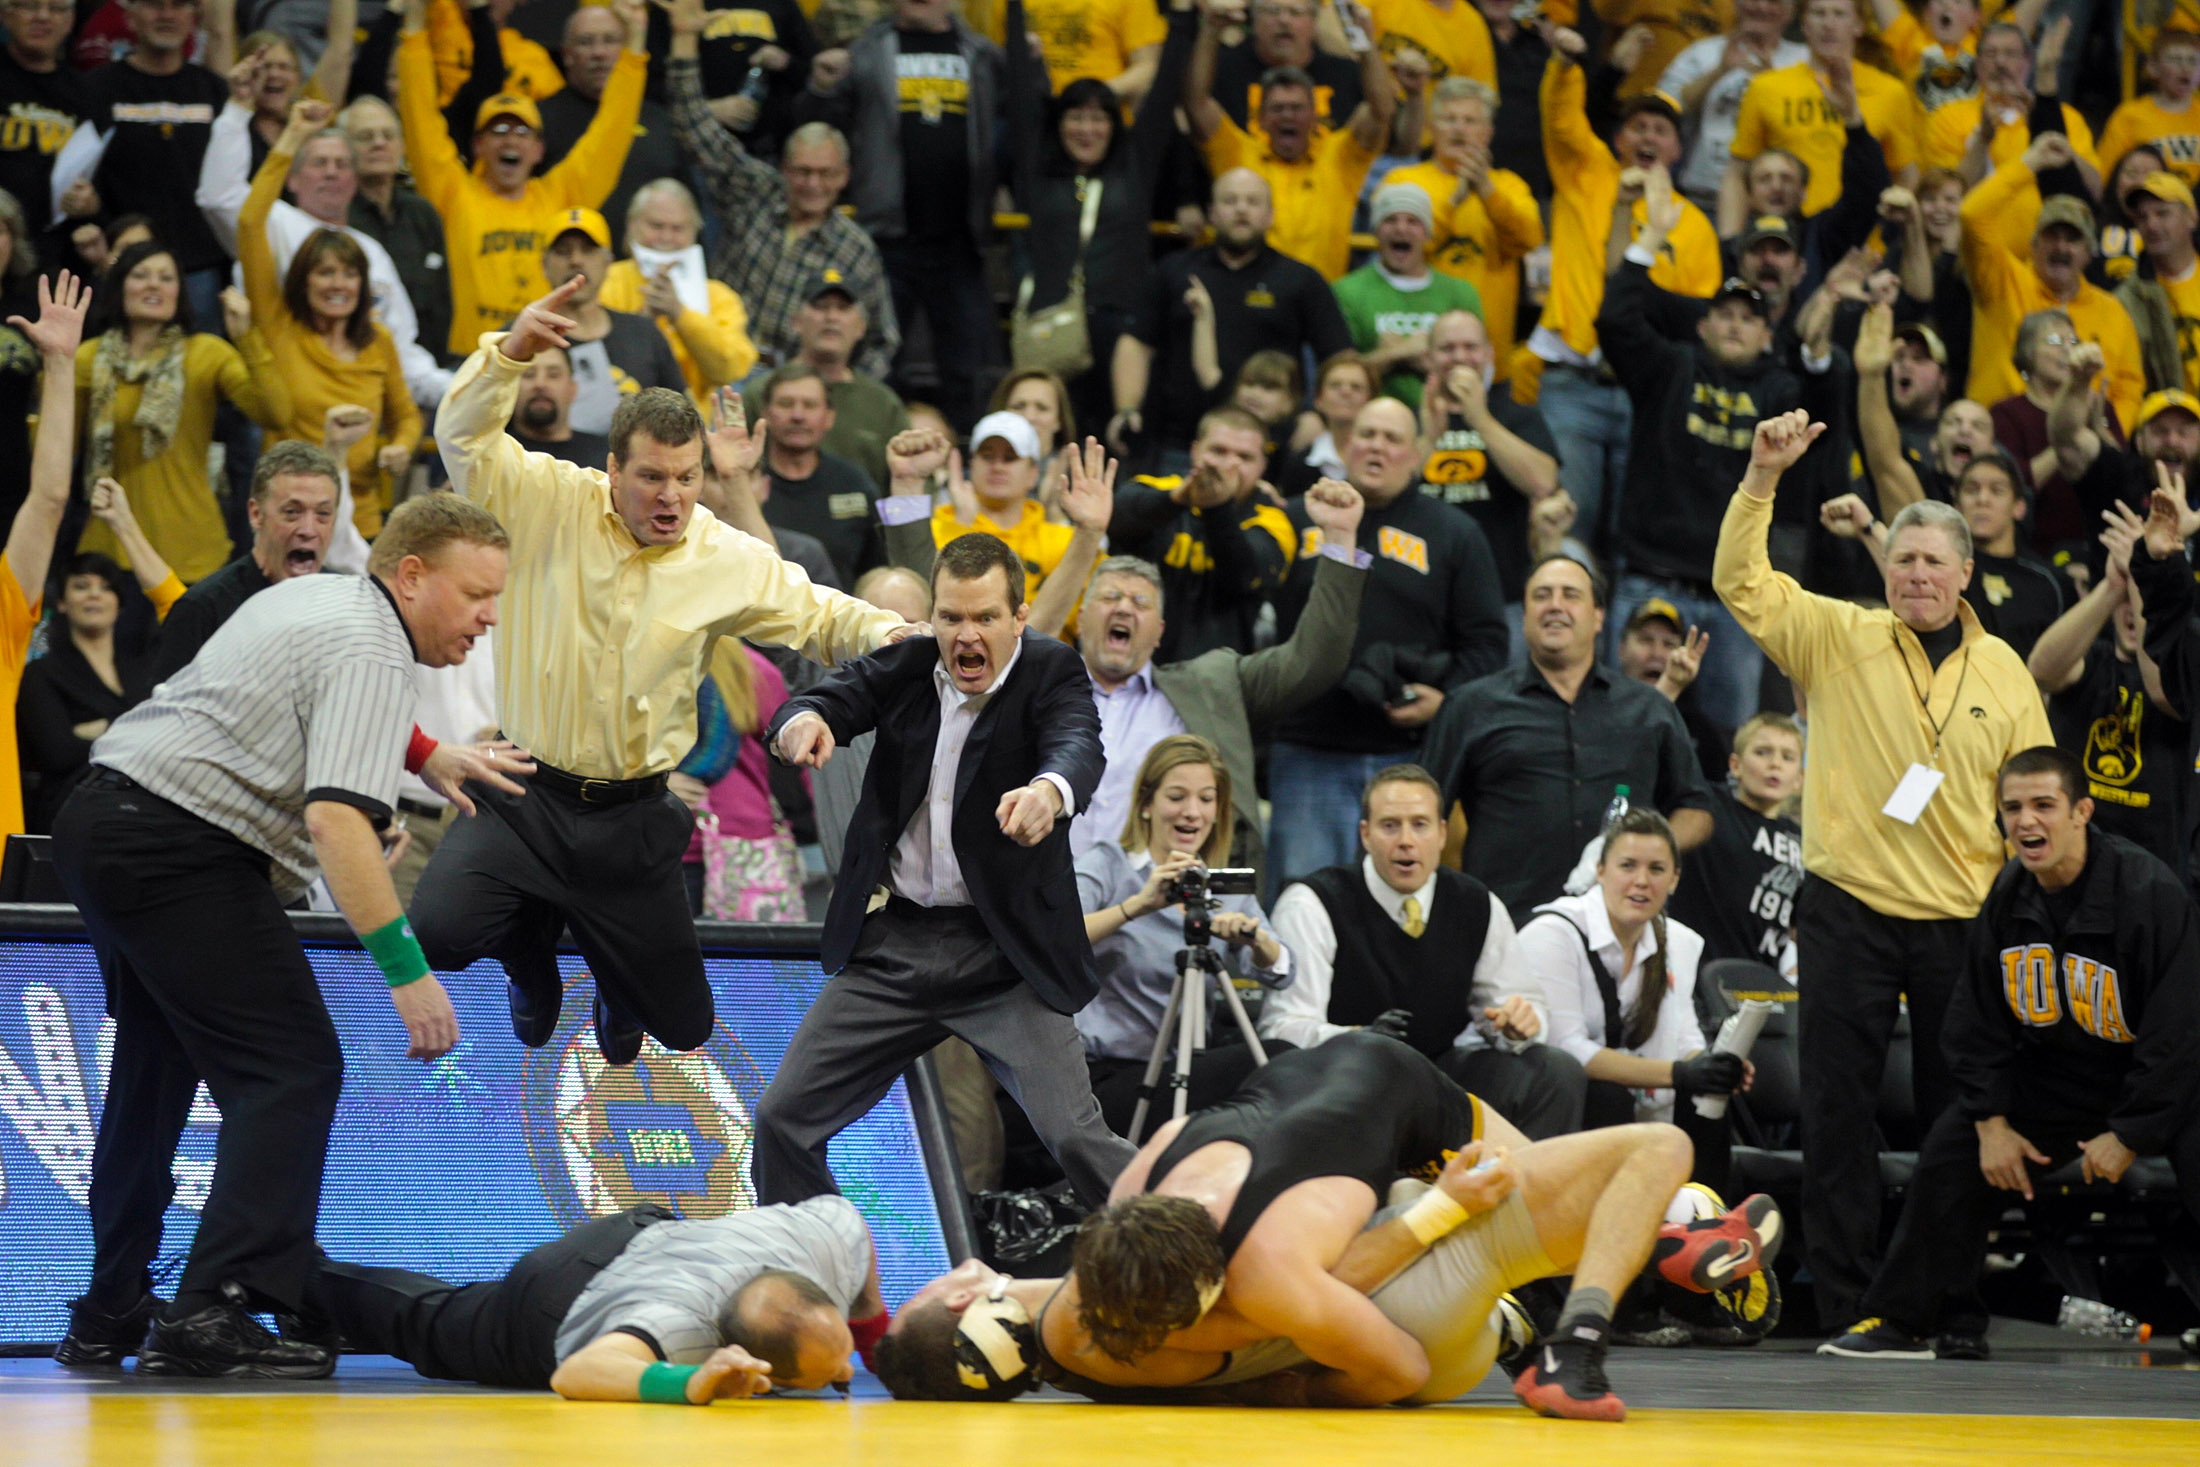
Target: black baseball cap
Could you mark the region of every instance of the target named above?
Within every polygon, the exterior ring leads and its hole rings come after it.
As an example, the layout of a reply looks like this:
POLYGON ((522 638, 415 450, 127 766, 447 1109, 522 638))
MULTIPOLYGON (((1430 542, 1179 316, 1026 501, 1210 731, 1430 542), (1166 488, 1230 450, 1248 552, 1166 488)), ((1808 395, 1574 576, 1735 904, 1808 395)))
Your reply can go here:
POLYGON ((813 302, 825 294, 840 293, 852 303, 857 301, 856 294, 839 269, 828 267, 812 278, 803 297, 804 302, 813 302))
POLYGON ((1773 318, 1769 301, 1761 291, 1740 277, 1728 277, 1713 295, 1710 303, 1714 306, 1726 300, 1741 300, 1769 324, 1773 318))

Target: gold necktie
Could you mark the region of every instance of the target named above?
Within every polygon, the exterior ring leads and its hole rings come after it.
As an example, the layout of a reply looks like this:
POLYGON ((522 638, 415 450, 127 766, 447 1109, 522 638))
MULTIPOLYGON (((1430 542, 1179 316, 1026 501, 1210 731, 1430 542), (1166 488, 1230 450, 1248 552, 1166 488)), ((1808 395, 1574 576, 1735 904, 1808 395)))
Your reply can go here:
POLYGON ((1424 934, 1426 925, 1422 916, 1420 903, 1416 897, 1409 896, 1404 899, 1402 907, 1403 919, 1403 928, 1409 937, 1417 938, 1424 934))

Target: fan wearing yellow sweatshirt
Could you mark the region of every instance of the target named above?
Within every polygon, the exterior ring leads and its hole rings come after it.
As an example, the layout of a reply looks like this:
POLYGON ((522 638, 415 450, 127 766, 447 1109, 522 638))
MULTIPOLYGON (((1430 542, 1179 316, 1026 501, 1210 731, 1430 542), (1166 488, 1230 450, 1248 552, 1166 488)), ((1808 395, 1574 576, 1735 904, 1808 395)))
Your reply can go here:
POLYGON ((638 123, 646 72, 646 0, 618 0, 612 8, 626 28, 626 47, 604 89, 595 119, 561 162, 539 177, 533 176, 544 155, 541 113, 532 99, 514 92, 484 101, 477 114, 471 171, 462 163, 439 108, 435 68, 420 0, 411 0, 397 51, 400 115, 417 189, 443 216, 453 310, 449 348, 457 357, 470 355, 481 332, 500 330, 530 302, 548 291, 541 269, 543 221, 572 208, 599 208, 617 182, 638 123))

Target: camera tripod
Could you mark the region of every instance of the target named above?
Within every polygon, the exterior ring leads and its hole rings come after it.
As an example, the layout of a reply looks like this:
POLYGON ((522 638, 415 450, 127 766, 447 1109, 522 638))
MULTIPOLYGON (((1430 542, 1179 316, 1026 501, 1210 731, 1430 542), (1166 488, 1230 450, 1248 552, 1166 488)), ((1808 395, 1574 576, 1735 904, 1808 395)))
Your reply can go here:
POLYGON ((1151 1103, 1161 1085, 1161 1074, 1173 1042, 1175 1066, 1166 1086, 1173 1091, 1173 1117, 1182 1118, 1187 1112, 1190 1072, 1193 1056, 1205 1045, 1207 1024, 1206 985, 1210 979, 1217 985, 1257 1064, 1265 1065, 1268 1059, 1217 949, 1203 944, 1179 949, 1175 955, 1176 975, 1144 1075, 1129 1133, 1134 1145, 1143 1132, 1151 1103))

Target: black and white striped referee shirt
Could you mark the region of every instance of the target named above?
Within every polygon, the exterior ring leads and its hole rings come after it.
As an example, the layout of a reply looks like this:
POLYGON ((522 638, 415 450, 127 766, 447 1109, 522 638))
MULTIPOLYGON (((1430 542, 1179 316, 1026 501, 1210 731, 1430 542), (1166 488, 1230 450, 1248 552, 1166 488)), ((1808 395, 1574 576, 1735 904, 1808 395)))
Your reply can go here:
POLYGON ((290 900, 310 885, 318 870, 303 814, 308 801, 329 800, 356 806, 381 823, 394 806, 405 751, 415 719, 414 646, 388 591, 375 577, 326 574, 287 579, 246 601, 182 670, 156 688, 150 699, 119 718, 92 748, 91 759, 271 855, 277 893, 290 900))

